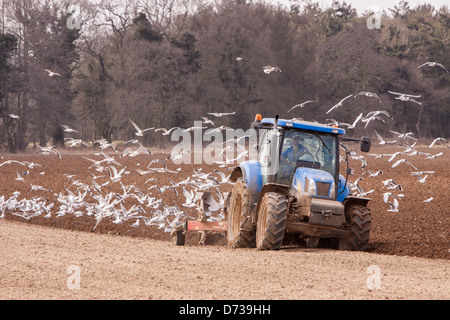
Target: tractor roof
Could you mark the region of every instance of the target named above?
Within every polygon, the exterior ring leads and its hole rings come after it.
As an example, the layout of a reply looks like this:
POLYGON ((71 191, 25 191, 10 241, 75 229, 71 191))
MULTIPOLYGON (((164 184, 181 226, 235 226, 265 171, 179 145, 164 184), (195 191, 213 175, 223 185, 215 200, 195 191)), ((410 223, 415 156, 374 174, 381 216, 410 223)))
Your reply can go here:
MULTIPOLYGON (((278 119, 278 126, 289 128, 294 128, 312 131, 315 131, 336 134, 345 134, 345 129, 335 127, 314 122, 304 121, 295 121, 282 119, 278 119)), ((261 124, 274 124, 274 118, 265 118, 261 120, 261 124)))

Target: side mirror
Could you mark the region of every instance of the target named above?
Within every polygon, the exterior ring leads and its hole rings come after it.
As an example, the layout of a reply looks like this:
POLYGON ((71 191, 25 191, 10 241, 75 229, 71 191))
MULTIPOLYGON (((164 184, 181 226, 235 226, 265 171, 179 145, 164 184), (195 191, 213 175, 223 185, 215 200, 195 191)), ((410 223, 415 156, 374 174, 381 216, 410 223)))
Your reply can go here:
POLYGON ((362 137, 360 150, 363 152, 369 152, 371 147, 371 139, 368 137, 362 137))

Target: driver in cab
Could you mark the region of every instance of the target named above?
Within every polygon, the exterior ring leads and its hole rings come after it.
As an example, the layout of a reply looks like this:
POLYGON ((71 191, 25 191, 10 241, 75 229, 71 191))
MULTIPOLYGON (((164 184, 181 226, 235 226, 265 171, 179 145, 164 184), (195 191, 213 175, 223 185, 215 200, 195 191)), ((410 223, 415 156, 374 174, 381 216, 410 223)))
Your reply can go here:
POLYGON ((306 154, 309 154, 309 150, 300 144, 304 140, 300 138, 301 137, 296 135, 291 138, 291 146, 287 149, 281 154, 281 161, 285 161, 290 163, 294 162, 294 163, 306 154))

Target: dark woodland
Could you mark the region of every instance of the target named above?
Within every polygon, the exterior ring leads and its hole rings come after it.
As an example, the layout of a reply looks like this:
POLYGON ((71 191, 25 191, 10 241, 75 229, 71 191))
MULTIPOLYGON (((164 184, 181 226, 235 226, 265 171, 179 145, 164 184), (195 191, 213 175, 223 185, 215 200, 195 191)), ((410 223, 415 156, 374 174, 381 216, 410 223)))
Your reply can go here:
MULTIPOLYGON (((236 116, 224 118, 221 124, 246 130, 258 112, 264 117, 301 118, 308 121, 352 123, 361 112, 365 115, 371 111, 384 110, 391 115, 347 131, 351 135, 374 135, 374 131, 388 135, 389 129, 401 132, 412 132, 419 138, 449 137, 450 103, 450 12, 448 7, 436 8, 431 5, 410 6, 406 1, 377 16, 381 22, 379 28, 369 28, 372 11, 359 14, 347 2, 337 1, 325 9, 313 1, 291 1, 287 6, 273 5, 265 2, 240 0, 132 0, 128 1, 50 0, 3 0, 0 30, 0 150, 7 152, 22 152, 34 147, 48 145, 64 146, 65 133, 62 124, 79 131, 73 135, 85 141, 104 139, 111 141, 125 141, 133 138, 134 130, 130 119, 141 128, 192 127, 195 121, 212 112, 236 112, 236 116), (420 96, 415 102, 396 99, 389 91, 420 96), (331 107, 350 94, 354 95, 340 107, 326 115, 331 107), (282 72, 263 73, 263 66, 277 66, 282 72), (380 99, 357 94, 362 91, 376 93, 380 99), (287 112, 295 105, 309 100, 314 102, 287 112), (427 62, 437 62, 443 66, 423 65, 427 62)), ((150 132, 141 141, 147 146, 166 147, 170 139, 150 132)))

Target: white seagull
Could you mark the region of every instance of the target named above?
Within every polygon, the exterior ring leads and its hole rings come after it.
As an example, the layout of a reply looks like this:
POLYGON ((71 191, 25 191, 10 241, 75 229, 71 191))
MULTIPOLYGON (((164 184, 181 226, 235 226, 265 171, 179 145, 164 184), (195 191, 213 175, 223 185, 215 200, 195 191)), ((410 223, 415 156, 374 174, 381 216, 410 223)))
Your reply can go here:
POLYGON ((433 159, 439 156, 442 156, 443 154, 443 152, 439 152, 441 153, 438 153, 434 155, 427 155, 427 159, 433 159))
POLYGON ((353 129, 355 128, 357 123, 362 119, 363 115, 363 113, 360 113, 353 123, 352 124, 341 122, 340 125, 345 126, 349 129, 353 129))
POLYGON ((356 98, 359 96, 364 95, 364 96, 376 98, 379 102, 381 105, 381 101, 377 94, 370 92, 364 91, 362 91, 360 92, 353 97, 356 98))
POLYGON ((155 129, 155 132, 163 131, 162 135, 168 135, 173 131, 177 129, 181 129, 178 127, 174 127, 168 130, 165 128, 159 128, 155 129))
POLYGON ((210 115, 217 117, 221 117, 229 115, 235 115, 236 112, 233 112, 229 113, 207 113, 210 115))
POLYGON ((52 71, 48 69, 44 69, 44 71, 46 71, 50 77, 55 77, 53 76, 61 77, 62 79, 62 75, 58 73, 52 71))
POLYGON ((287 111, 289 112, 295 109, 296 108, 303 108, 307 103, 311 103, 316 101, 309 100, 307 101, 306 101, 302 103, 298 104, 294 106, 290 109, 287 111))
POLYGON ((417 168, 411 163, 409 161, 405 159, 400 159, 402 160, 399 160, 391 166, 393 167, 391 168, 394 168, 398 166, 399 164, 404 163, 405 163, 411 166, 415 169, 417 170, 417 168))
POLYGON ((263 69, 264 73, 269 74, 272 72, 276 71, 277 72, 281 72, 281 69, 277 67, 269 66, 264 66, 263 69))
POLYGON ((433 140, 433 141, 429 146, 429 148, 432 148, 435 143, 439 141, 442 141, 447 142, 448 140, 444 138, 440 137, 437 138, 433 140))
POLYGON ((371 170, 367 170, 369 171, 363 172, 363 174, 369 174, 370 177, 376 177, 381 174, 383 174, 383 171, 381 170, 375 172, 371 170))
POLYGON ((201 117, 203 121, 204 124, 212 124, 210 125, 215 126, 214 122, 206 117, 201 117))
POLYGON ((399 212, 398 206, 399 208, 399 203, 397 199, 395 198, 394 197, 393 202, 388 202, 390 201, 386 202, 392 207, 388 210, 386 211, 390 212, 399 212))
POLYGON ((155 129, 154 127, 150 128, 149 128, 142 130, 130 119, 129 119, 132 124, 136 130, 135 135, 138 136, 143 136, 143 133, 147 131, 155 129))
POLYGON ((375 133, 379 141, 379 144, 382 145, 394 143, 398 142, 396 140, 390 141, 385 141, 379 133, 375 130, 375 133))
POLYGON ((72 133, 70 132, 80 132, 77 130, 73 129, 66 125, 62 125, 61 123, 62 128, 63 126, 64 132, 72 133))
POLYGON ((423 173, 419 172, 415 173, 417 172, 411 172, 411 175, 414 176, 418 177, 418 182, 423 183, 427 182, 426 181, 427 176, 428 178, 428 174, 424 175, 423 173))
POLYGON ((419 98, 422 96, 420 95, 413 95, 402 93, 393 92, 388 90, 389 93, 396 95, 398 95, 398 97, 395 97, 395 99, 403 101, 410 101, 416 103, 420 105, 422 105, 422 103, 412 98, 419 98))
POLYGON ((439 63, 435 62, 427 62, 417 67, 418 68, 420 68, 424 66, 428 66, 433 67, 437 66, 443 69, 448 73, 450 72, 445 68, 445 66, 439 63))
POLYGON ((326 112, 326 114, 327 114, 333 110, 343 105, 343 102, 347 99, 353 96, 353 94, 351 94, 349 95, 343 99, 338 103, 331 108, 331 109, 326 112))

